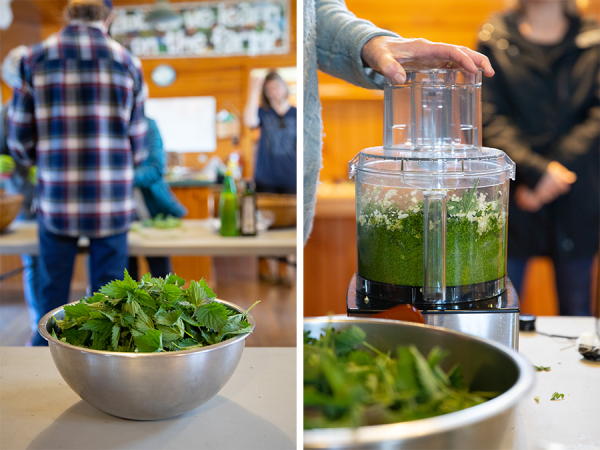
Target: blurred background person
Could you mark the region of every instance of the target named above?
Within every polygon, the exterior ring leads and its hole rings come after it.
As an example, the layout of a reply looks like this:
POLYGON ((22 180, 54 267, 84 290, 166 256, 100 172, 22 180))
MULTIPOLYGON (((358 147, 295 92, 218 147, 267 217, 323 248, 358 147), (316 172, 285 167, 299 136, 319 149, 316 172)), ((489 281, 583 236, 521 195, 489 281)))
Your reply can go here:
MULTIPOLYGON (((257 193, 290 194, 296 194, 297 168, 297 110, 288 100, 289 92, 287 84, 279 74, 273 71, 268 73, 264 79, 258 78, 252 78, 250 82, 250 89, 244 111, 244 124, 250 128, 260 128, 260 138, 256 155, 254 177, 257 193)), ((268 281, 275 278, 280 282, 290 284, 287 275, 287 258, 278 258, 278 275, 274 277, 267 258, 259 258, 259 275, 261 280, 268 281)))
POLYGON ((252 79, 248 98, 244 111, 244 123, 250 128, 260 128, 260 139, 257 150, 254 176, 257 192, 296 194, 296 170, 297 166, 296 157, 297 152, 296 141, 297 134, 296 129, 297 109, 288 102, 289 93, 287 83, 275 72, 269 72, 264 80, 257 78, 252 79))
MULTIPOLYGON (((148 127, 147 140, 148 158, 134 169, 134 195, 136 203, 137 220, 151 219, 160 214, 180 218, 186 215, 187 211, 172 192, 168 184, 163 177, 166 167, 166 155, 160 133, 155 121, 147 117, 148 127)), ((152 276, 165 278, 167 274, 172 273, 171 261, 168 256, 146 257, 152 276)), ((130 257, 128 270, 133 279, 140 279, 137 257, 130 257)))
MULTIPOLYGON (((106 29, 111 20, 112 1, 108 0, 70 0, 66 8, 67 25, 43 42, 28 49, 19 67, 20 84, 14 89, 9 118, 8 145, 12 156, 20 163, 27 166, 38 165, 38 191, 39 282, 37 296, 37 311, 41 315, 68 302, 72 274, 80 236, 87 236, 90 242, 89 271, 91 291, 96 292, 105 284, 122 276, 127 264, 127 234, 134 211, 133 190, 133 168, 146 158, 145 142, 147 125, 144 115, 143 78, 140 61, 108 36, 106 29)), ((34 345, 48 344, 38 335, 34 345)))
POLYGON ((483 144, 506 152, 517 165, 515 182, 511 184, 508 231, 508 275, 521 295, 523 274, 528 258, 535 256, 550 256, 554 263, 560 315, 590 315, 592 264, 598 245, 600 190, 599 182, 600 116, 600 30, 597 21, 580 17, 574 0, 520 0, 514 10, 494 16, 483 26, 479 36, 478 50, 489 58, 496 72, 495 76, 483 84, 483 144))
MULTIPOLYGON (((8 119, 9 106, 13 98, 9 98, 0 111, 0 173, 3 179, 5 192, 9 194, 20 194, 24 196, 23 204, 16 218, 18 220, 35 220, 36 216, 35 207, 35 200, 36 166, 30 166, 17 163, 10 155, 7 143, 8 119)), ((23 292, 28 311, 32 333, 26 345, 30 345, 37 333, 37 326, 41 317, 36 306, 36 291, 38 280, 37 256, 26 254, 21 254, 21 259, 23 266, 23 292)), ((13 90, 20 85, 19 68, 21 60, 27 52, 27 46, 19 46, 10 51, 3 61, 2 68, 2 79, 13 90)))

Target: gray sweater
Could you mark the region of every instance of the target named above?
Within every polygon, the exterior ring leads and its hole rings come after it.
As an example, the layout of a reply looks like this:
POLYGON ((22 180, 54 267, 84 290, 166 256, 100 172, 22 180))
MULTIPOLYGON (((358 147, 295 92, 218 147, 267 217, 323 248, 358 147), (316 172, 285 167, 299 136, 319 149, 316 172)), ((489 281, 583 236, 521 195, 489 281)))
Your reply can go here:
POLYGON ((361 57, 361 49, 370 38, 381 35, 399 37, 394 33, 380 29, 368 21, 356 18, 347 8, 343 0, 304 0, 304 160, 304 243, 308 239, 313 222, 319 173, 322 166, 322 131, 321 108, 318 90, 317 69, 361 87, 372 89, 381 89, 385 78, 369 67, 364 67, 361 57))

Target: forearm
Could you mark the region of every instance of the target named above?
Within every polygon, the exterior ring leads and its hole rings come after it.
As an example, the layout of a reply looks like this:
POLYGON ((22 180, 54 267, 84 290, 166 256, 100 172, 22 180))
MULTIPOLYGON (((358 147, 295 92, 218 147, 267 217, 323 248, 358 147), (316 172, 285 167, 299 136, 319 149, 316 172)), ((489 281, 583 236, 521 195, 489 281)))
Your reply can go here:
POLYGON ((386 79, 369 67, 364 67, 361 55, 362 49, 366 42, 376 36, 387 36, 398 37, 397 34, 375 27, 372 23, 358 18, 348 10, 342 0, 319 0, 315 1, 317 29, 316 36, 317 62, 319 69, 325 72, 349 82, 365 88, 380 88, 386 79))
POLYGON ((27 107, 28 101, 23 102, 19 99, 15 97, 15 108, 9 120, 8 129, 7 145, 11 156, 21 165, 29 167, 36 163, 36 155, 35 151, 37 136, 33 112, 33 108, 27 107))
POLYGON ((256 128, 259 124, 259 119, 258 112, 260 100, 260 91, 251 90, 248 97, 244 110, 244 123, 247 127, 252 128, 256 128))
POLYGON ((595 106, 589 110, 585 121, 573 127, 568 134, 559 139, 555 146, 549 152, 548 157, 562 164, 567 168, 575 164, 577 160, 590 152, 598 150, 600 139, 600 106, 595 106))

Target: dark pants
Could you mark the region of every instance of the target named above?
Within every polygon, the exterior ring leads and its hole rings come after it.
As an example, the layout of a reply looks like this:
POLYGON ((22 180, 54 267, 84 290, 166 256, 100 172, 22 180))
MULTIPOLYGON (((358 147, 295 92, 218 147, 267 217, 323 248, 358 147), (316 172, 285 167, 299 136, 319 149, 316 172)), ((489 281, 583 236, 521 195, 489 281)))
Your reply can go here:
MULTIPOLYGON (((72 275, 75 259, 78 249, 77 242, 79 238, 54 234, 45 228, 42 223, 38 221, 40 253, 38 260, 39 282, 36 308, 40 317, 52 310, 69 302, 69 294, 72 275)), ((90 238, 89 257, 89 280, 92 293, 98 292, 102 286, 116 279, 123 279, 124 271, 127 266, 127 232, 101 238, 90 238)), ((40 337, 34 341, 32 345, 44 345, 45 341, 40 337)))
MULTIPOLYGON (((591 305, 591 270, 593 262, 593 257, 589 257, 567 261, 554 261, 554 266, 556 283, 556 287, 558 295, 560 315, 573 316, 591 316, 591 305)), ((520 296, 522 295, 522 282, 525 269, 528 259, 522 259, 508 258, 507 265, 507 274, 514 286, 520 296)))
MULTIPOLYGON (((152 277, 156 278, 159 277, 166 278, 167 275, 172 272, 171 263, 169 257, 146 257, 152 277)), ((140 278, 139 273, 138 262, 137 257, 130 257, 128 270, 131 277, 137 280, 140 278)))

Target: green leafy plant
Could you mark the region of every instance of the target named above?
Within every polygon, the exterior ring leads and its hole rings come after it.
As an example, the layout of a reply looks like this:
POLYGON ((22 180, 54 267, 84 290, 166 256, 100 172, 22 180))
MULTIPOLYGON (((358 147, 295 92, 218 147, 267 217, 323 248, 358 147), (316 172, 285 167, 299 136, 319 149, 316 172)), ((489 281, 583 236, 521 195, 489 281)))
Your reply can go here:
POLYGON ((153 227, 161 229, 168 229, 177 228, 181 226, 181 219, 179 219, 170 215, 164 216, 162 213, 158 213, 154 218, 150 219, 146 219, 141 222, 144 227, 153 227))
POLYGON ((216 296, 204 279, 190 282, 189 288, 181 289, 186 280, 171 273, 165 278, 152 278, 150 274, 145 274, 139 282, 133 280, 125 269, 124 279, 110 282, 91 297, 85 297, 78 302, 64 307, 65 315, 63 320, 54 319, 56 326, 51 333, 55 338, 73 345, 98 350, 122 352, 158 352, 183 350, 203 347, 221 342, 237 335, 250 333, 253 327, 246 319, 247 312, 255 306, 257 302, 246 312, 240 313, 215 300, 216 296))
POLYGON ((431 417, 456 411, 480 404, 497 395, 493 392, 470 392, 463 378, 460 366, 456 365, 446 373, 438 365, 447 353, 436 347, 425 357, 413 346, 399 346, 394 356, 380 351, 365 341, 366 335, 360 328, 354 326, 341 331, 335 331, 329 326, 318 339, 312 338, 305 332, 304 341, 304 429, 350 427, 401 422, 431 417))

